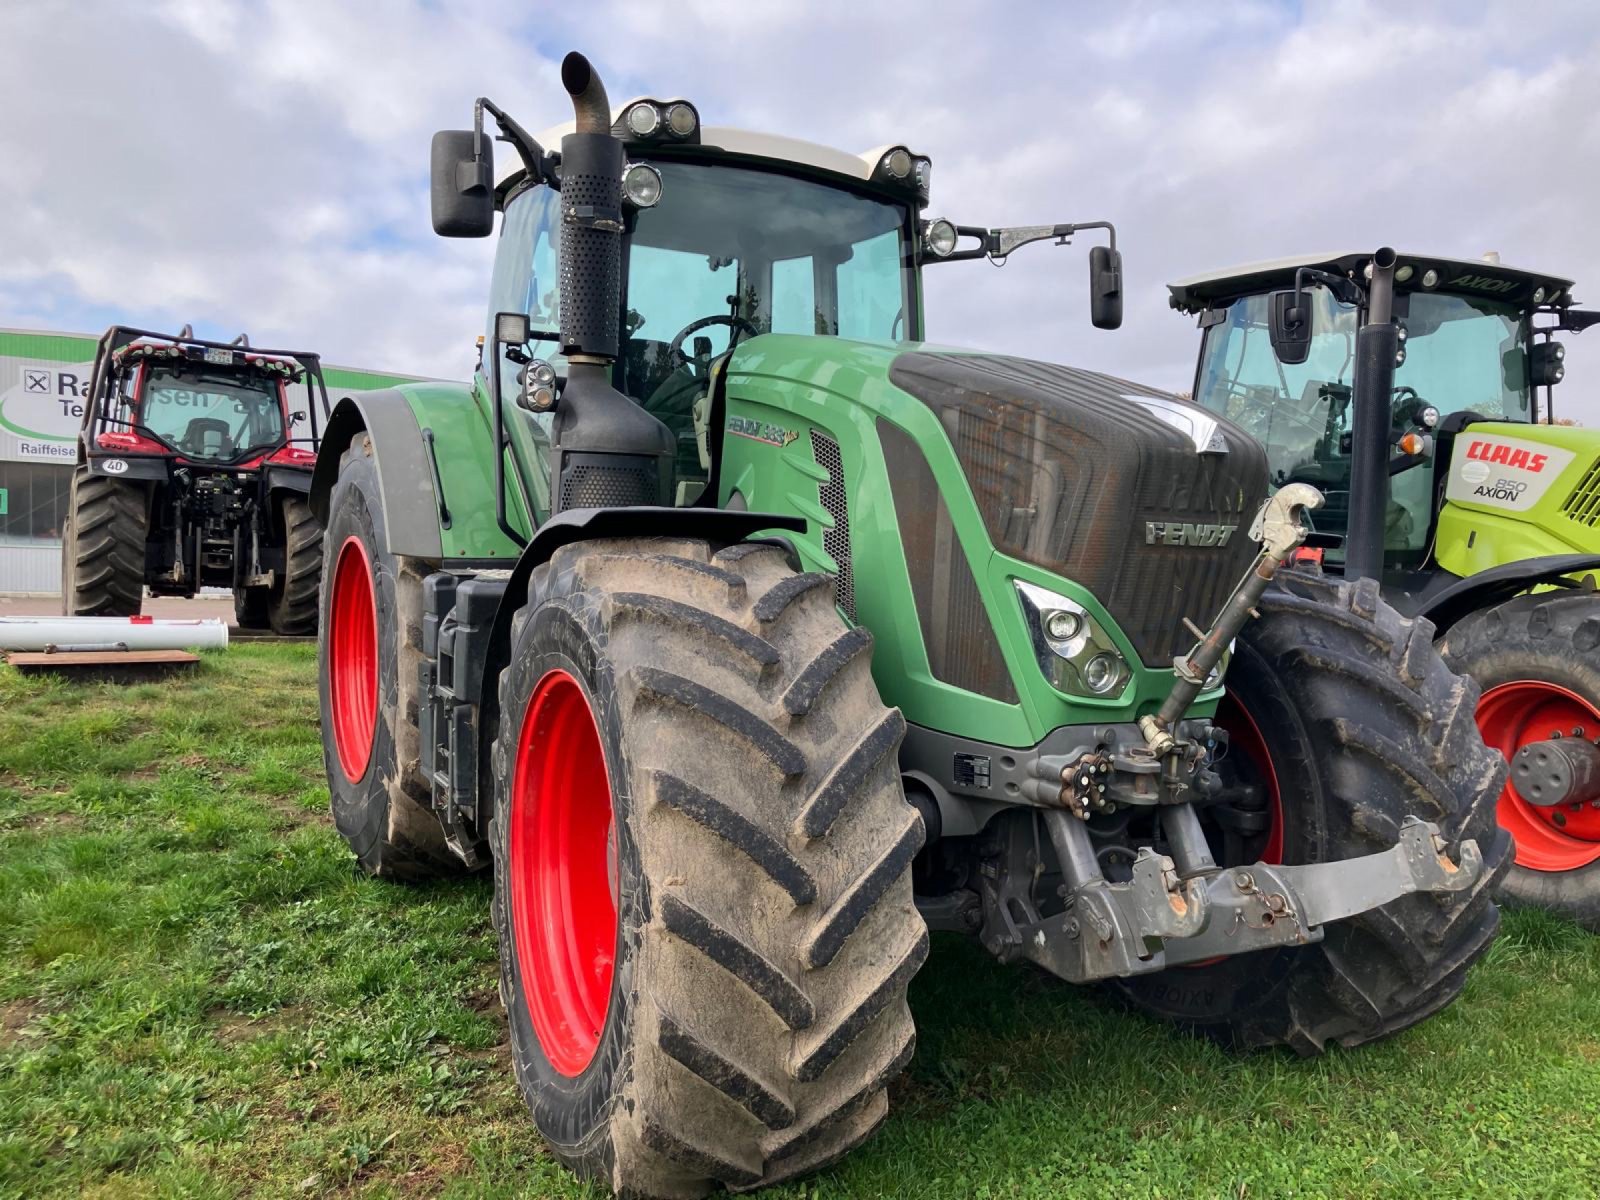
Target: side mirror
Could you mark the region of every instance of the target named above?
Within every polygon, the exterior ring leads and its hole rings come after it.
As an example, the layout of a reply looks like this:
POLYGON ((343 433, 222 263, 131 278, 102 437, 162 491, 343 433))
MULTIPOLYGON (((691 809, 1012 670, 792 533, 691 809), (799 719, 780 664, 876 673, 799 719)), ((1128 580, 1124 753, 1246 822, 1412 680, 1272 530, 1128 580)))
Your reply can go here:
POLYGON ((434 232, 443 237, 486 237, 492 232, 494 215, 494 181, 492 140, 485 135, 469 130, 448 130, 435 133, 431 145, 431 215, 434 232))
POLYGON ((1299 365, 1305 363, 1309 356, 1313 331, 1312 307, 1306 293, 1287 290, 1270 294, 1269 331, 1271 346, 1279 362, 1288 365, 1299 365))
POLYGON ((1089 255, 1091 322, 1097 328, 1110 330, 1120 328, 1123 309, 1121 282, 1122 265, 1120 252, 1104 246, 1091 247, 1089 255))

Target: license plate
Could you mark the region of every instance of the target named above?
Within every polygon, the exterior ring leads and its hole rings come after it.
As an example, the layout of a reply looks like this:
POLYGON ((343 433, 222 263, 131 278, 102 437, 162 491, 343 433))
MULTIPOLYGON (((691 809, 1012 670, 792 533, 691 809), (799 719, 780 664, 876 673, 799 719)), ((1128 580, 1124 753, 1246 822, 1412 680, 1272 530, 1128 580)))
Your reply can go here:
POLYGON ((223 349, 205 348, 203 355, 204 362, 211 364, 231 365, 233 361, 233 352, 229 349, 223 349))

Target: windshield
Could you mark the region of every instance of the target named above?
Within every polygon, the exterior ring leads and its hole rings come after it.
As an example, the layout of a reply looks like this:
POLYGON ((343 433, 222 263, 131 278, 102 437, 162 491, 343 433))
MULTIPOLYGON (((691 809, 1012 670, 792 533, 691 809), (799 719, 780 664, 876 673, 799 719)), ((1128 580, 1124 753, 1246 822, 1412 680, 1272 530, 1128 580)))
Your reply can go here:
MULTIPOLYGON (((678 441, 677 477, 682 481, 704 478, 692 409, 707 389, 712 361, 728 349, 735 332, 742 341, 761 333, 830 334, 878 341, 919 337, 909 206, 774 171, 659 160, 663 194, 656 206, 630 213, 625 253, 627 291, 615 386, 667 424, 678 441)), ((536 337, 534 353, 558 361, 560 238, 559 193, 542 186, 518 193, 506 206, 490 291, 488 343, 492 345, 496 312, 526 311, 536 337)), ((542 454, 526 454, 534 508, 542 515, 549 501, 542 454)), ((530 449, 548 438, 549 415, 528 413, 513 438, 528 436, 530 449)), ((515 395, 518 366, 502 355, 500 366, 503 395, 515 395)))
POLYGON ((626 321, 622 351, 622 389, 678 433, 680 473, 699 474, 691 409, 703 389, 711 360, 728 349, 733 339, 765 333, 828 334, 875 340, 903 339, 911 272, 904 207, 790 176, 748 169, 661 162, 661 203, 638 213, 628 250, 626 321))
POLYGON ((139 424, 152 435, 189 458, 228 462, 243 457, 249 450, 273 447, 284 439, 283 413, 277 381, 155 365, 148 368, 139 405, 139 424))
MULTIPOLYGON (((1319 531, 1343 532, 1347 512, 1350 465, 1351 383, 1359 311, 1318 286, 1307 293, 1313 312, 1313 339, 1306 362, 1294 366, 1277 361, 1269 336, 1270 295, 1240 298, 1206 331, 1195 400, 1239 423, 1266 445, 1272 484, 1301 480, 1316 485, 1327 495, 1328 504, 1315 518, 1319 531)), ((1533 414, 1521 313, 1509 306, 1455 295, 1414 292, 1396 297, 1397 316, 1406 332, 1405 359, 1395 372, 1393 440, 1415 427, 1415 413, 1430 405, 1442 415, 1469 410, 1492 420, 1531 421, 1533 414)), ((1392 477, 1386 536, 1387 548, 1400 554, 1421 552, 1430 523, 1432 471, 1427 466, 1392 477)))

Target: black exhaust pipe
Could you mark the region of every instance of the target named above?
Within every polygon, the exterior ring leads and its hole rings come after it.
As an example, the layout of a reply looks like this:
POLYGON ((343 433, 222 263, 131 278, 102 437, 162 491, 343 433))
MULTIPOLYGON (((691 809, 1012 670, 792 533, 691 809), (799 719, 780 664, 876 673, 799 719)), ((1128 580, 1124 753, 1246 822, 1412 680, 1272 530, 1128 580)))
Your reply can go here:
POLYGON ((611 385, 612 368, 618 355, 622 310, 621 241, 625 226, 622 204, 623 143, 610 133, 611 115, 605 87, 587 59, 574 51, 563 60, 560 76, 573 102, 577 129, 562 139, 560 172, 561 243, 560 248, 560 342, 570 366, 557 411, 552 443, 553 512, 576 508, 670 504, 675 443, 670 430, 611 385))
POLYGON ((1346 579, 1382 578, 1385 525, 1389 488, 1390 439, 1394 378, 1399 347, 1398 330, 1392 319, 1396 251, 1386 246, 1374 253, 1368 287, 1366 319, 1356 336, 1352 408, 1350 490, 1344 568, 1346 579))

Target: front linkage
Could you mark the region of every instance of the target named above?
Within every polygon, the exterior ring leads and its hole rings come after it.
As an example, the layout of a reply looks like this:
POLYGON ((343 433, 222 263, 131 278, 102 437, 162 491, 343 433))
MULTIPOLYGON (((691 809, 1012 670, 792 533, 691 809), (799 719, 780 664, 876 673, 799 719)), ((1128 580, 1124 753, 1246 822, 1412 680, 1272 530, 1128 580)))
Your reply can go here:
POLYGON ((1140 741, 1107 729, 1107 744, 1088 754, 1038 757, 1028 794, 1044 808, 1044 825, 1061 867, 1063 911, 1042 917, 1032 899, 1040 858, 1024 838, 1011 837, 1002 852, 1007 860, 982 876, 985 945, 1005 959, 1027 958, 1073 983, 1132 976, 1225 955, 1321 941, 1325 924, 1354 916, 1416 892, 1450 893, 1469 889, 1483 873, 1482 853, 1471 838, 1460 842, 1458 862, 1451 862, 1437 825, 1410 816, 1400 824, 1397 844, 1385 851, 1342 861, 1292 866, 1258 863, 1246 868, 1220 868, 1213 857, 1192 801, 1222 787, 1209 765, 1225 736, 1208 721, 1182 719, 1280 569, 1308 535, 1300 514, 1320 506, 1324 498, 1314 487, 1297 483, 1281 489, 1262 506, 1249 533, 1263 548, 1207 632, 1191 626, 1198 638, 1195 648, 1174 662, 1175 685, 1158 711, 1139 720, 1140 741), (1107 880, 1087 825, 1090 814, 1122 806, 1155 807, 1171 856, 1141 846, 1126 883, 1107 880))

